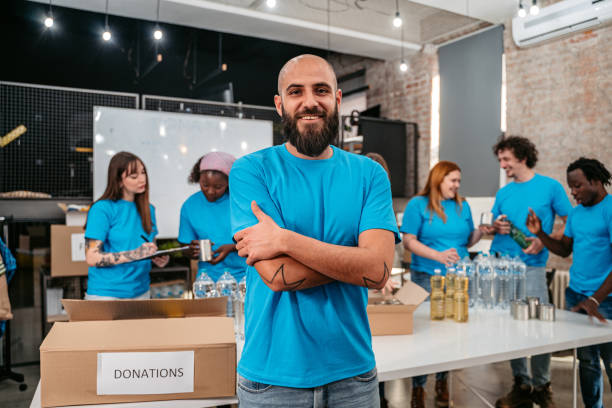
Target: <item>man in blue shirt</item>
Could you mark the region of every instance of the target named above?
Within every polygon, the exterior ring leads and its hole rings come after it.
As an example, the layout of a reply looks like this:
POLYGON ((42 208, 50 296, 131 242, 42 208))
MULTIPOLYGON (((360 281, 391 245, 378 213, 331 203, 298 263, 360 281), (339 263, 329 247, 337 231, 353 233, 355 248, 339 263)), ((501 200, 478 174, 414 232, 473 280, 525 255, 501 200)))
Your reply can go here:
MULTIPOLYGON (((535 173, 538 153, 534 144, 525 137, 511 136, 500 140, 493 148, 501 167, 513 181, 509 183, 498 191, 492 211, 495 218, 493 229, 495 236, 490 249, 491 253, 506 254, 513 256, 518 255, 527 265, 526 295, 538 297, 543 301, 548 301, 545 266, 548 258, 548 252, 538 238, 529 233, 525 225, 530 207, 542 217, 544 230, 548 233, 552 233, 555 216, 560 216, 564 221, 571 209, 571 205, 563 188, 559 182, 551 178, 535 173), (527 235, 528 247, 523 249, 509 236, 511 224, 527 235)), ((527 368, 527 358, 510 360, 515 383, 510 393, 496 401, 496 408, 520 408, 535 403, 544 408, 555 408, 550 385, 550 364, 551 354, 531 356, 531 376, 527 368)), ((555 232, 555 236, 562 234, 562 228, 555 232)))
MULTIPOLYGON (((611 184, 612 176, 602 163, 594 159, 580 158, 567 167, 567 182, 572 194, 578 205, 570 212, 564 234, 560 239, 554 239, 543 231, 541 221, 534 211, 530 211, 527 224, 530 231, 537 236, 550 251, 561 256, 566 257, 573 253, 573 261, 570 270, 570 283, 566 291, 566 306, 573 311, 580 311, 596 318, 603 322, 612 318, 612 236, 612 196, 606 192, 605 186, 611 184)), ((603 359, 608 378, 612 386, 612 342, 603 344, 579 348, 577 354, 579 359, 581 391, 585 407, 603 408, 603 377, 601 372, 600 357, 603 359)))
POLYGON ((333 69, 324 59, 313 55, 301 55, 287 62, 279 74, 275 106, 282 119, 287 143, 262 150, 237 160, 230 173, 231 197, 231 224, 239 255, 247 258, 247 291, 245 303, 245 343, 238 369, 238 393, 241 407, 379 407, 378 383, 366 309, 368 288, 382 289, 388 279, 394 255, 394 244, 400 240, 393 212, 389 180, 383 168, 369 158, 346 152, 330 145, 338 135, 338 107, 342 98, 333 69))

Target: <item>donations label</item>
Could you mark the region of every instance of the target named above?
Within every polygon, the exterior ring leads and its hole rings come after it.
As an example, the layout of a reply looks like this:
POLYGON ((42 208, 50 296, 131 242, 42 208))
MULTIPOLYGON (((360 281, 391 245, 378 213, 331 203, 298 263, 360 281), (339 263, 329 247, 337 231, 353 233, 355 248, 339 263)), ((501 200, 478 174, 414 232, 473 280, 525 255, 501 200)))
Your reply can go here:
POLYGON ((194 391, 194 351, 180 351, 176 352, 135 352, 113 353, 97 353, 97 395, 120 395, 188 393, 194 391))

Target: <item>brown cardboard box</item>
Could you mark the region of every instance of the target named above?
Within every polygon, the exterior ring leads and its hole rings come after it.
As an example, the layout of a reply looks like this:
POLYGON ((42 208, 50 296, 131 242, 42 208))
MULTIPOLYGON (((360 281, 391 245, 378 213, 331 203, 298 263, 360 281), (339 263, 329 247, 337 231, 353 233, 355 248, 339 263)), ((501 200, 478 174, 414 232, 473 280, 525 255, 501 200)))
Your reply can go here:
POLYGON ((384 335, 400 335, 413 333, 413 312, 430 294, 419 286, 408 280, 404 285, 394 296, 383 297, 382 295, 369 296, 367 310, 372 336, 384 335), (394 300, 399 301, 399 304, 379 304, 384 300, 394 300))
POLYGON ((40 348, 41 376, 41 401, 43 407, 73 405, 203 398, 234 396, 236 388, 236 346, 232 319, 214 315, 225 314, 225 298, 188 300, 182 299, 163 300, 95 301, 62 300, 72 321, 55 323, 40 348), (183 377, 193 383, 192 391, 154 393, 184 374, 183 368, 187 374, 183 377), (108 357, 126 358, 119 369, 108 370, 105 366, 108 357), (193 360, 184 365, 173 359, 176 354, 189 354, 193 360), (129 390, 125 392, 107 389, 109 382, 129 390), (146 383, 151 387, 146 393, 133 393, 146 383), (166 353, 172 353, 170 363, 161 363, 166 353))
POLYGON ((51 225, 51 276, 86 276, 88 273, 88 265, 84 260, 80 261, 72 261, 79 258, 84 259, 84 246, 78 249, 78 253, 73 254, 72 245, 72 236, 78 234, 83 234, 84 230, 82 226, 51 225), (79 253, 82 249, 83 253, 79 253))
POLYGON ((162 318, 203 317, 213 316, 217 317, 226 316, 227 297, 220 297, 216 298, 196 299, 162 299, 140 300, 102 301, 91 301, 68 299, 61 300, 71 322, 78 321, 93 321, 162 318))

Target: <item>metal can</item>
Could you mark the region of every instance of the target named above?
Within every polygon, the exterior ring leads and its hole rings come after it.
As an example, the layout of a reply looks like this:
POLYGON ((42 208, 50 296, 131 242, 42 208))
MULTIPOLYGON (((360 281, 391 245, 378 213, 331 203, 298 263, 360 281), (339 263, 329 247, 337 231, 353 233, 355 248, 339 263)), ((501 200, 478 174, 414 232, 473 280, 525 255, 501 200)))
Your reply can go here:
POLYGON ((516 305, 516 312, 515 319, 518 320, 529 320, 529 306, 526 302, 521 302, 516 305))
POLYGON ((547 303, 543 303, 539 305, 538 306, 538 315, 540 320, 547 321, 555 321, 555 307, 553 304, 547 303))
POLYGON ((511 303, 510 312, 511 310, 511 316, 516 319, 517 317, 517 310, 519 305, 527 305, 527 303, 521 300, 512 300, 511 303))
POLYGON ((527 302, 529 306, 529 319, 538 318, 538 308, 537 308, 540 303, 540 299, 537 297, 527 297, 527 302))
POLYGON ((212 260, 212 254, 211 241, 207 239, 200 239, 199 242, 200 251, 199 260, 203 262, 208 262, 212 260))

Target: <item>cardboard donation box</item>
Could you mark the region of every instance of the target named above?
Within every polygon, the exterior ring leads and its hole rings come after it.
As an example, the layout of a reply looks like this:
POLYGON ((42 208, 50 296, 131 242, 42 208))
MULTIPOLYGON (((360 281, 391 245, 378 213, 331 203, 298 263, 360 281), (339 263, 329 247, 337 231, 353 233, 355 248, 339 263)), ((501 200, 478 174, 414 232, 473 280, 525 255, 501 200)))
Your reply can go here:
POLYGON ((51 276, 86 276, 88 273, 88 266, 85 260, 85 245, 84 230, 82 226, 51 225, 51 276))
POLYGON ((233 319, 225 317, 226 298, 194 299, 96 301, 62 300, 71 321, 55 323, 40 348, 41 392, 41 407, 94 404, 211 398, 235 396, 236 388, 236 346, 234 334, 233 319))
POLYGON ((372 336, 385 335, 401 335, 413 333, 413 314, 415 309, 430 295, 427 291, 412 282, 408 281, 404 285, 394 296, 384 296, 381 294, 375 294, 369 297, 368 301, 367 312, 371 330, 372 336))

